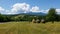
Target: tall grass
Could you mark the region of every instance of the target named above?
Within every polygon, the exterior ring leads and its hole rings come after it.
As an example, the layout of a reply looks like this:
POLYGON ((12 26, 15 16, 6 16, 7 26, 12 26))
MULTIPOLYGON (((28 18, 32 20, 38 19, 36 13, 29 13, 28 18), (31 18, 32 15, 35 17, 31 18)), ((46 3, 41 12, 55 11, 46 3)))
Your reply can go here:
POLYGON ((0 24, 0 34, 60 34, 60 22, 50 23, 52 22, 44 23, 46 24, 40 23, 33 23, 29 22, 31 23, 27 22, 10 22, 8 23, 0 24))

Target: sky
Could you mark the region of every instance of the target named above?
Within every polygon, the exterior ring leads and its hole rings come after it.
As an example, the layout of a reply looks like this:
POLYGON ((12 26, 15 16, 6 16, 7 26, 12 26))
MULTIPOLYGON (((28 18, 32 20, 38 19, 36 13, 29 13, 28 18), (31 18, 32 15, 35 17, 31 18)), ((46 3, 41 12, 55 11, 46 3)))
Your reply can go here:
POLYGON ((48 10, 51 8, 56 8, 56 10, 58 13, 59 15, 60 13, 60 0, 0 0, 0 13, 3 14, 15 14, 22 13, 35 12, 39 12, 48 13, 48 10))

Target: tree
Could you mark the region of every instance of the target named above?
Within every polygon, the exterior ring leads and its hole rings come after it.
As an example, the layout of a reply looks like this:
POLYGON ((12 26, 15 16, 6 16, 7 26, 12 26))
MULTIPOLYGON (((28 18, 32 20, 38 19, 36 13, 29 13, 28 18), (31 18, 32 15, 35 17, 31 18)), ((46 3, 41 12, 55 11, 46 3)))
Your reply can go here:
POLYGON ((55 8, 51 8, 48 13, 46 18, 48 22, 49 21, 52 21, 53 24, 55 20, 56 21, 57 16, 56 9, 55 8))
POLYGON ((0 15, 0 22, 6 22, 7 21, 6 17, 1 14, 0 15))
POLYGON ((3 21, 3 17, 0 13, 0 22, 2 22, 3 21))

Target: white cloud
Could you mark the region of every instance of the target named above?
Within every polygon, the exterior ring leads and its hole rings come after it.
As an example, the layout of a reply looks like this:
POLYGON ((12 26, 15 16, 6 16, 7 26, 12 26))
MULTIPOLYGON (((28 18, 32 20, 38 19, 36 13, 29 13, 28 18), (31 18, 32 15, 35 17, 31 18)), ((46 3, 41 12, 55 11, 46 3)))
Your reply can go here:
POLYGON ((5 10, 5 13, 3 14, 19 14, 17 12, 9 10, 5 10))
POLYGON ((58 15, 59 13, 60 15, 60 9, 56 9, 58 15))
POLYGON ((0 6, 0 11, 4 11, 5 9, 1 7, 0 6))
MULTIPOLYGON (((60 14, 60 9, 56 9, 57 14, 60 14)), ((48 13, 49 9, 47 10, 41 11, 44 13, 48 13)))
POLYGON ((35 6, 31 8, 30 11, 35 12, 40 12, 40 11, 39 7, 35 6))
POLYGON ((0 12, 1 14, 5 13, 5 11, 4 13, 5 9, 1 7, 0 8, 0 12))
POLYGON ((25 13, 29 12, 30 6, 29 4, 25 3, 18 3, 14 4, 10 10, 5 10, 2 8, 1 7, 0 11, 4 10, 5 11, 1 13, 4 14, 16 14, 21 13, 25 13))
MULTIPOLYGON (((44 13, 48 13, 49 9, 45 10, 41 10, 40 12, 44 13)), ((57 14, 60 14, 60 9, 56 9, 57 14)))
POLYGON ((30 5, 26 3, 17 3, 12 6, 12 9, 8 10, 4 9, 5 8, 0 7, 0 13, 5 14, 15 14, 22 13, 26 13, 31 11, 32 12, 38 12, 47 13, 49 11, 47 10, 40 10, 38 6, 35 6, 30 9, 30 5))
POLYGON ((4 11, 5 9, 1 7, 0 8, 0 12, 4 11))
POLYGON ((39 10, 41 9, 37 6, 35 6, 31 8, 30 11, 32 12, 36 12, 36 13, 40 12, 44 13, 48 13, 49 9, 45 10, 39 10))
POLYGON ((14 12, 20 12, 21 13, 29 11, 30 7, 30 5, 25 3, 17 3, 13 5, 11 11, 14 12))
POLYGON ((49 10, 50 9, 44 10, 43 14, 44 13, 46 13, 47 14, 49 10))
MULTIPOLYGON (((32 12, 36 12, 36 13, 40 12, 44 13, 48 13, 49 9, 45 10, 39 10, 41 9, 37 6, 35 6, 31 8, 29 4, 25 3, 17 3, 15 4, 14 4, 10 10, 7 10, 1 7, 0 8, 0 13, 3 14, 14 14, 23 13, 32 12)), ((60 14, 60 9, 56 9, 57 13, 60 14)))

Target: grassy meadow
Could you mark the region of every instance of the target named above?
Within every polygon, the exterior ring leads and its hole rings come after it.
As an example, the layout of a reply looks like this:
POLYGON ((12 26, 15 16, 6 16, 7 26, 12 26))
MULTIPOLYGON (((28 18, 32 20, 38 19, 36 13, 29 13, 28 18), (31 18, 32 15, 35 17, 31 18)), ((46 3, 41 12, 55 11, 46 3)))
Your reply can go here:
POLYGON ((5 23, 0 23, 0 34, 60 34, 60 22, 50 23, 52 22, 44 23, 46 24, 41 23, 37 23, 25 22, 9 22, 5 23))

